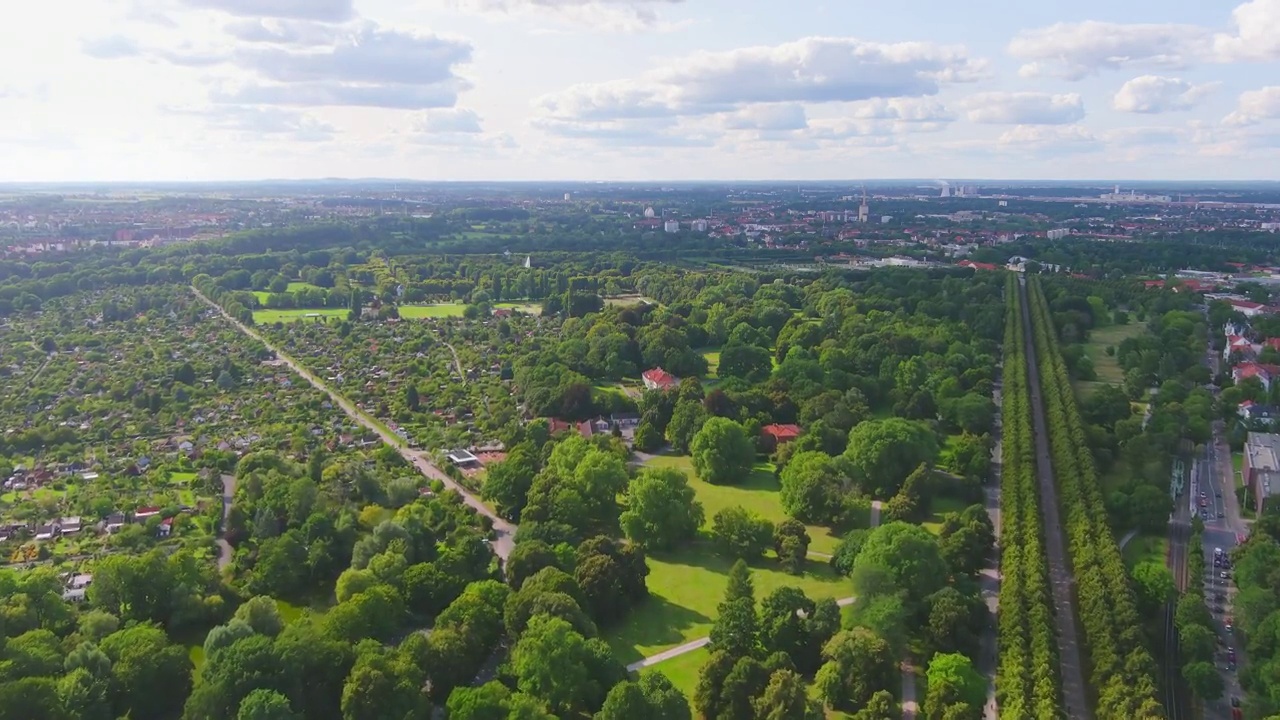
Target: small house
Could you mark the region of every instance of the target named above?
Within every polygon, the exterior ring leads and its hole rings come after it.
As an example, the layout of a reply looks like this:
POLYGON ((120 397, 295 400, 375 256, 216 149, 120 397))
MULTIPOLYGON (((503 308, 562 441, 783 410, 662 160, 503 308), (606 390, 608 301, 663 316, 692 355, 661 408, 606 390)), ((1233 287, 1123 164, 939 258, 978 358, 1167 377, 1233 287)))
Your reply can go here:
POLYGON ((133 518, 135 522, 144 522, 147 520, 160 514, 162 508, 151 506, 138 508, 134 513, 133 518))
POLYGON ((105 528, 108 533, 115 533, 120 531, 124 526, 126 522, 125 514, 117 512, 107 516, 105 520, 105 528))
POLYGON ((52 524, 45 524, 37 527, 35 533, 35 540, 40 541, 48 541, 53 539, 56 529, 52 524))
POLYGON ((680 380, 675 376, 667 372, 660 367, 646 371, 642 375, 642 379, 647 390, 669 390, 678 387, 680 380))
POLYGON ((768 452, 772 452, 782 445, 795 440, 799 438, 803 431, 800 427, 794 424, 771 424, 762 427, 760 436, 764 449, 768 452))
POLYGON ((66 534, 77 534, 82 528, 82 521, 80 517, 75 516, 73 517, 66 517, 61 519, 58 524, 60 528, 61 533, 66 534))

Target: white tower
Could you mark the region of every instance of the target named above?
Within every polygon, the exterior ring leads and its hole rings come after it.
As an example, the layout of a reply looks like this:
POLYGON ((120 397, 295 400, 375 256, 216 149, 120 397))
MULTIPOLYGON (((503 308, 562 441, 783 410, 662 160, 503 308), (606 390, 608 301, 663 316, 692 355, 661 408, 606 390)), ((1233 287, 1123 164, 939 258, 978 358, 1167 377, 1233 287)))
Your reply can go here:
POLYGON ((869 208, 865 185, 862 189, 862 200, 858 212, 858 222, 863 223, 868 222, 869 212, 869 208))

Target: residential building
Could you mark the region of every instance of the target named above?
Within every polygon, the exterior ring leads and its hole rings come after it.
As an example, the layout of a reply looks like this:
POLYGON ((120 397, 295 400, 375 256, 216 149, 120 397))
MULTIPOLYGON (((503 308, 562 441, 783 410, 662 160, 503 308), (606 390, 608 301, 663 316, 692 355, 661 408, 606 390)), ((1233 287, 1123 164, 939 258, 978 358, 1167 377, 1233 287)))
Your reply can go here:
POLYGON ((82 522, 79 516, 62 518, 58 523, 62 534, 77 534, 82 528, 82 522))
POLYGON ((1247 436, 1243 454, 1242 472, 1244 483, 1254 497, 1257 510, 1261 514, 1269 498, 1280 493, 1280 435, 1269 433, 1250 432, 1247 436))
POLYGON ((1270 313, 1272 309, 1261 303, 1245 300, 1230 300, 1228 302, 1232 307, 1246 317, 1253 317, 1264 314, 1270 313))
POLYGON ((478 457, 468 450, 464 449, 459 449, 450 452, 447 457, 451 463, 460 468, 472 468, 480 466, 480 462, 478 457))
POLYGON ((678 387, 680 379, 659 367, 643 372, 642 379, 647 390, 669 390, 678 387))
POLYGON ((1274 425, 1280 418, 1280 406, 1260 404, 1247 400, 1238 405, 1237 413, 1245 422, 1270 426, 1274 425))
POLYGON ((771 424, 761 427, 761 438, 762 444, 767 452, 773 452, 779 447, 800 437, 803 431, 797 424, 771 424))
POLYGON ((1262 384, 1264 389, 1269 390, 1272 379, 1280 368, 1270 365, 1265 365, 1253 362, 1244 362, 1235 366, 1232 370, 1233 383, 1238 384, 1250 378, 1257 378, 1262 384))
POLYGON ((160 514, 162 508, 153 506, 148 506, 144 507, 139 507, 134 513, 133 518, 135 522, 144 522, 147 520, 160 514))
POLYGON ((1052 240, 1061 239, 1067 237, 1071 234, 1071 230, 1064 228, 1057 229, 1053 229, 1046 232, 1047 239, 1052 240))
POLYGON ((680 225, 678 220, 666 220, 663 226, 664 232, 669 233, 678 233, 680 229, 680 225))
POLYGON ((117 512, 108 515, 105 521, 105 528, 108 533, 115 533, 120 531, 125 525, 126 519, 123 513, 117 512))
POLYGON ((690 224, 690 229, 694 232, 703 233, 708 231, 709 225, 707 220, 703 219, 695 219, 690 224))
POLYGON ((1245 337, 1238 335, 1232 335, 1228 337, 1223 349, 1223 361, 1228 360, 1233 353, 1238 353, 1242 359, 1252 359, 1255 354, 1255 347, 1252 342, 1245 337))

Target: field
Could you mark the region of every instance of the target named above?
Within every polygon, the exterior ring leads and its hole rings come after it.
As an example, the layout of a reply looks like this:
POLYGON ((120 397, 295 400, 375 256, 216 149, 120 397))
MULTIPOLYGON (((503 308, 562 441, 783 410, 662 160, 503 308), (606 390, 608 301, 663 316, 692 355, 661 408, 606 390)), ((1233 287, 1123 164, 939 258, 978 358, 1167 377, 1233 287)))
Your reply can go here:
POLYGON ((519 302, 501 302, 494 305, 495 308, 504 309, 509 309, 529 315, 541 315, 542 307, 540 303, 527 302, 523 303, 519 302))
POLYGON ((1092 382, 1081 382, 1077 383, 1079 393, 1086 396, 1102 383, 1119 384, 1123 383, 1124 373, 1115 355, 1108 355, 1105 350, 1109 345, 1118 348, 1123 340, 1140 334, 1146 330, 1145 323, 1132 322, 1126 325, 1113 325, 1093 330, 1088 341, 1084 346, 1085 352, 1092 362, 1097 375, 1097 380, 1092 382))
MULTIPOLYGON (((709 530, 715 513, 727 507, 740 506, 776 523, 788 518, 781 506, 778 493, 779 485, 773 473, 773 465, 760 462, 744 484, 736 486, 713 485, 698 479, 689 456, 658 456, 648 463, 656 467, 671 467, 683 471, 689 478, 690 486, 695 490, 698 500, 703 504, 706 520, 703 530, 709 530)), ((819 526, 807 526, 811 538, 810 551, 831 554, 841 538, 827 528, 819 526)))
MULTIPOLYGON (((699 543, 681 550, 648 557, 649 575, 646 581, 652 597, 631 612, 623 623, 609 632, 606 638, 620 661, 627 664, 709 634, 726 587, 732 559, 716 554, 709 543, 699 543)), ((777 569, 775 560, 765 560, 753 567, 752 575, 757 600, 761 600, 778 588, 790 586, 799 588, 815 599, 848 597, 853 594, 848 579, 837 576, 824 561, 809 560, 802 576, 794 576, 777 569)))
POLYGON ((433 305, 405 305, 399 306, 399 314, 402 319, 417 319, 434 318, 463 317, 465 306, 461 304, 435 304, 433 305))
POLYGON ((261 310, 253 311, 254 324, 271 324, 277 322, 292 322, 300 320, 312 320, 336 317, 346 317, 349 311, 344 308, 321 308, 317 309, 295 309, 261 310))
POLYGON ((1131 539, 1121 552, 1127 567, 1131 569, 1142 562, 1156 562, 1161 564, 1165 563, 1167 552, 1167 538, 1160 536, 1155 536, 1140 534, 1131 539))

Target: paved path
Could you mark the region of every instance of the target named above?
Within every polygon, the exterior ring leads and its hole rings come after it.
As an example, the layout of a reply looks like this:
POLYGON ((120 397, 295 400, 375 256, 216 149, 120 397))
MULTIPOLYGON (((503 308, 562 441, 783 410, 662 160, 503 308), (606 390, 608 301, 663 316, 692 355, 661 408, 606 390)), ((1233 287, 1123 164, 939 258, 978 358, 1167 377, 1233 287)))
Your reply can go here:
POLYGON ((1059 665, 1063 700, 1071 717, 1088 720, 1092 717, 1084 675, 1074 595, 1074 580, 1067 554, 1047 431, 1043 395, 1030 312, 1030 304, 1025 277, 1020 277, 1019 283, 1026 358, 1036 461, 1036 471, 1040 492, 1040 509, 1043 520, 1046 555, 1048 562, 1057 636, 1059 665))
POLYGON ((496 554, 505 561, 514 546, 513 538, 517 527, 498 516, 465 488, 444 473, 431 462, 427 453, 409 448, 402 439, 387 430, 368 415, 354 406, 348 399, 331 389, 292 358, 279 350, 256 332, 231 316, 197 289, 191 287, 196 296, 218 312, 229 322, 243 333, 261 343, 292 370, 319 390, 327 394, 333 402, 355 421, 377 434, 386 444, 394 448, 413 466, 428 478, 441 481, 446 487, 459 493, 467 504, 483 515, 492 519, 494 536, 492 546, 496 554))
POLYGON ((1138 529, 1132 529, 1125 534, 1118 542, 1119 549, 1123 550, 1133 539, 1138 533, 1138 529))
MULTIPOLYGON (((707 646, 710 642, 710 637, 704 637, 669 649, 630 664, 625 668, 630 672, 635 672, 673 658, 689 653, 707 646)), ((853 604, 855 597, 837 599, 837 606, 844 607, 853 604)))
MULTIPOLYGON (((1002 529, 1001 503, 1002 499, 1002 457, 1001 420, 998 409, 994 425, 994 440, 990 465, 991 475, 989 483, 984 490, 985 507, 994 529, 995 545, 987 565, 980 571, 979 580, 980 592, 989 613, 989 618, 980 638, 980 653, 976 664, 987 680, 987 696, 983 710, 984 720, 998 720, 999 716, 995 682, 998 669, 998 607, 1002 577, 1000 565, 1001 559, 1001 548, 1000 541, 1002 529)), ((1001 407, 1001 391, 998 387, 992 395, 997 408, 1001 407)))
POLYGON ((905 720, 916 720, 919 710, 917 698, 915 668, 909 659, 901 664, 902 684, 902 715, 905 720))
POLYGON ((225 535, 234 497, 236 486, 236 478, 232 475, 222 474, 221 479, 223 488, 222 499, 222 519, 221 524, 216 542, 219 548, 218 569, 222 570, 230 565, 233 555, 233 549, 225 539, 225 535))
POLYGON ((880 523, 882 506, 882 502, 878 500, 873 500, 871 504, 870 515, 870 528, 876 528, 880 523))

